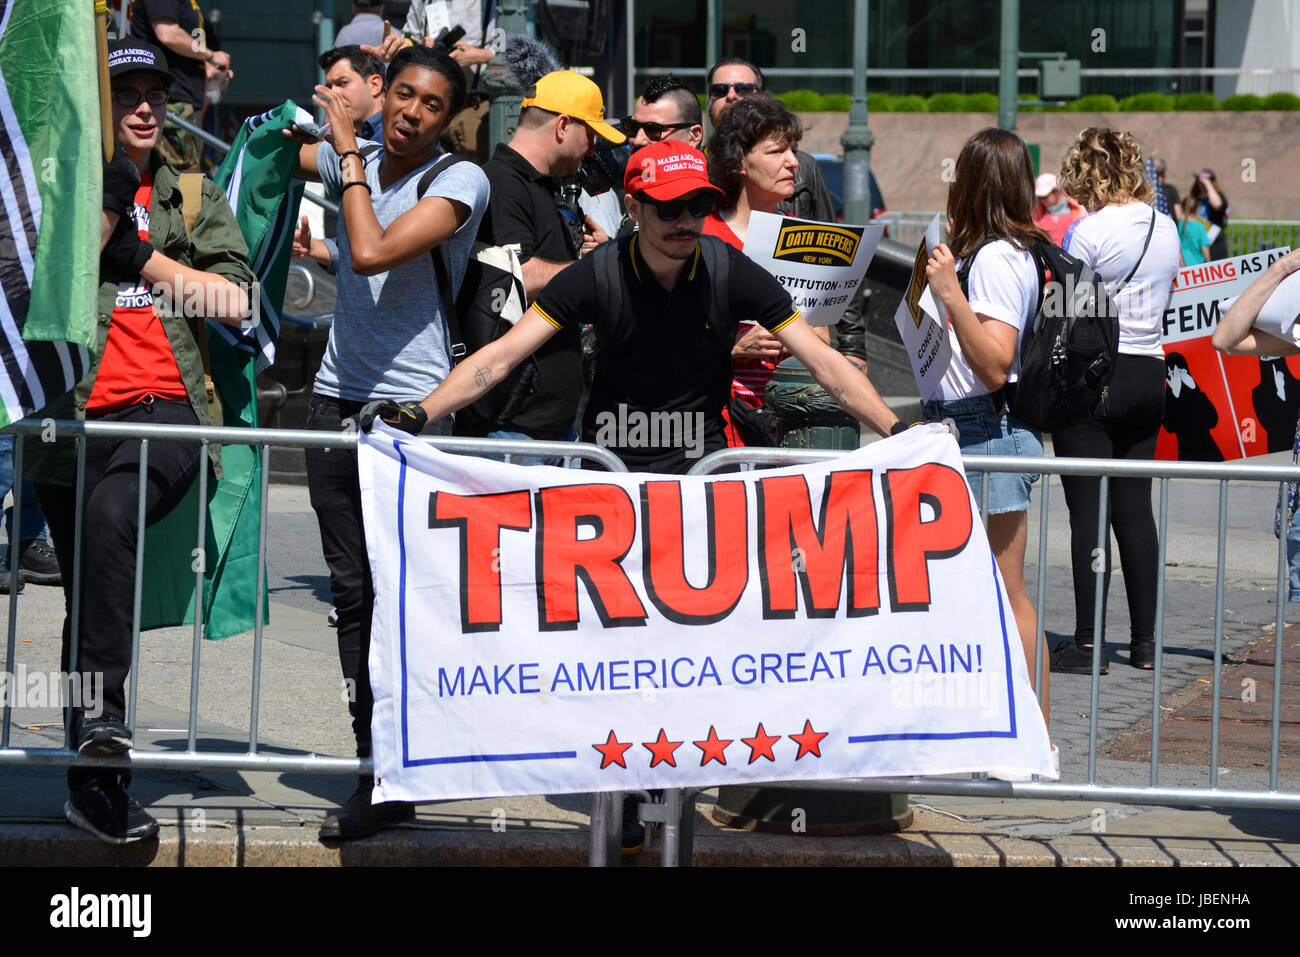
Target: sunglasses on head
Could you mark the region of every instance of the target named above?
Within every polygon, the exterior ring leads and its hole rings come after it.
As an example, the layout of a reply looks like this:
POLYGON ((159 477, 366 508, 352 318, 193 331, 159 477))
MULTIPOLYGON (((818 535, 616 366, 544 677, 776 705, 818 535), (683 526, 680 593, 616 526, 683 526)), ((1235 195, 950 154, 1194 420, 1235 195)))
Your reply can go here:
POLYGON ((687 199, 681 198, 670 200, 656 200, 646 196, 642 201, 653 206, 659 219, 665 222, 671 222, 677 220, 685 210, 693 218, 700 219, 709 215, 715 207, 716 201, 713 196, 706 194, 687 199))
POLYGON ((124 107, 130 108, 138 106, 143 98, 150 106, 161 106, 169 103, 169 94, 167 90, 157 89, 148 91, 143 93, 133 89, 121 89, 113 91, 112 95, 116 103, 124 107))
POLYGON ((725 98, 733 87, 739 96, 748 96, 760 91, 759 84, 751 82, 739 82, 737 83, 714 83, 709 86, 708 92, 711 99, 725 98))
POLYGON ((690 128, 694 124, 686 122, 665 124, 653 122, 641 122, 625 116, 620 122, 621 129, 629 139, 635 138, 640 131, 644 130, 648 139, 653 142, 658 142, 670 131, 690 128))

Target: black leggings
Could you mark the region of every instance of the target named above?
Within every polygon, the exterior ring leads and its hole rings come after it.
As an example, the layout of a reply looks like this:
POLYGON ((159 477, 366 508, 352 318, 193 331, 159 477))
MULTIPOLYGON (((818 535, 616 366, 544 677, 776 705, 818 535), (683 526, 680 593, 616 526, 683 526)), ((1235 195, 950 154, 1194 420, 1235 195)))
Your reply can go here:
MULTIPOLYGON (((1120 354, 1110 386, 1105 410, 1051 433, 1056 456, 1152 460, 1163 415, 1165 387, 1165 362, 1161 358, 1120 354)), ((1158 572, 1158 539, 1151 501, 1150 478, 1112 478, 1108 484, 1107 521, 1118 543, 1131 619, 1131 639, 1137 642, 1154 637, 1158 572)), ((1091 645, 1094 634, 1095 573, 1092 560, 1098 544, 1100 478, 1095 476, 1062 476, 1070 520, 1072 565, 1076 616, 1075 641, 1091 645)), ((1110 536, 1106 535, 1102 614, 1104 639, 1105 609, 1110 580, 1111 557, 1110 536)))

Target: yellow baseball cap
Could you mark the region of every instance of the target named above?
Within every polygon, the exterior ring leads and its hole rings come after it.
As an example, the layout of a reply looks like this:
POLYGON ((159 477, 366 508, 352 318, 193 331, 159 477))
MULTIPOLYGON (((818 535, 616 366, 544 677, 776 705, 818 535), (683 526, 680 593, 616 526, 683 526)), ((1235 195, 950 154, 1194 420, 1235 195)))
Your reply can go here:
POLYGON ((617 145, 625 142, 626 136, 605 122, 603 100, 599 87, 591 80, 572 70, 550 72, 538 80, 534 88, 534 95, 523 98, 522 107, 536 107, 575 118, 592 128, 599 136, 617 145))

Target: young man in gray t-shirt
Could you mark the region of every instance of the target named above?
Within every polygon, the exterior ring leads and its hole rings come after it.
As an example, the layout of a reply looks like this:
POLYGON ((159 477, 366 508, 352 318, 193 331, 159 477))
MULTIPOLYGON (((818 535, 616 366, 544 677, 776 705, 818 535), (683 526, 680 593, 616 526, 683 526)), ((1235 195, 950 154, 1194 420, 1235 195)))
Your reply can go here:
MULTIPOLYGON (((336 314, 308 412, 308 428, 340 430, 369 402, 382 399, 401 404, 423 397, 447 375, 453 362, 442 302, 431 254, 445 257, 453 288, 458 290, 488 197, 488 182, 480 169, 469 162, 446 166, 421 190, 426 172, 442 160, 437 137, 466 100, 464 75, 450 56, 414 45, 399 52, 388 66, 383 104, 383 144, 360 151, 346 104, 336 92, 318 85, 315 101, 325 108, 334 142, 303 145, 299 157, 300 176, 321 181, 341 205, 336 314)), ((338 643, 359 757, 370 756, 373 700, 367 667, 374 596, 365 544, 356 453, 341 450, 309 449, 306 454, 310 498, 317 515, 338 621, 338 643)), ((365 776, 346 807, 323 822, 320 837, 342 839, 368 836, 383 827, 411 819, 414 807, 402 802, 371 805, 372 778, 365 776)), ((447 433, 446 422, 428 424, 429 432, 447 433)))

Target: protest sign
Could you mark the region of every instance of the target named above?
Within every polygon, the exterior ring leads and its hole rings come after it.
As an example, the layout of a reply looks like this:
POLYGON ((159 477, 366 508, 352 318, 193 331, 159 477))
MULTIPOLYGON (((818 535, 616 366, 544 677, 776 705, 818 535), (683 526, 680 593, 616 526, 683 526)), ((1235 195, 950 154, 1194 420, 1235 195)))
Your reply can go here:
POLYGON ((920 396, 924 399, 934 396, 951 361, 952 350, 947 319, 934 300, 926 274, 926 266, 932 248, 941 242, 941 215, 936 215, 927 228, 916 255, 912 276, 894 318, 913 370, 920 396))
POLYGON ((1222 461, 1291 449, 1300 405, 1300 357, 1274 358, 1223 355, 1213 348, 1210 338, 1221 317, 1238 295, 1253 283, 1273 261, 1290 251, 1284 247, 1181 268, 1162 320, 1162 343, 1166 356, 1167 377, 1164 422, 1157 440, 1157 458, 1199 461, 1222 461))
POLYGON ((856 226, 805 220, 774 214, 753 212, 749 221, 744 248, 744 253, 774 276, 791 295, 796 308, 810 325, 831 325, 839 320, 863 279, 874 252, 884 232, 884 225, 856 226))
POLYGON ((786 780, 985 771, 1051 775, 1048 737, 1027 673, 1015 620, 963 473, 958 448, 944 426, 921 426, 828 463, 705 477, 586 472, 449 455, 380 424, 359 439, 359 467, 375 604, 369 668, 374 695, 375 801, 638 789, 786 780))

